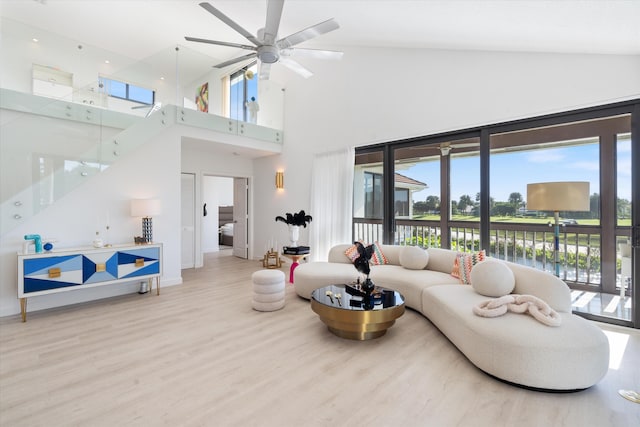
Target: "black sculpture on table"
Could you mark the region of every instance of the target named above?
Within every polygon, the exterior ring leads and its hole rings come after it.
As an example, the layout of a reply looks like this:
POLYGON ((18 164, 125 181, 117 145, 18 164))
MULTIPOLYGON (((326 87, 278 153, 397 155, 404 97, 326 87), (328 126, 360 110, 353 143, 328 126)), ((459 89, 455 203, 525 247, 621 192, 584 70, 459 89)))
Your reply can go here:
POLYGON ((364 283, 362 285, 362 290, 369 294, 374 290, 375 286, 373 282, 369 277, 370 271, 370 260, 373 254, 374 248, 373 244, 366 247, 360 242, 354 242, 358 250, 359 255, 353 262, 355 268, 366 276, 364 283))

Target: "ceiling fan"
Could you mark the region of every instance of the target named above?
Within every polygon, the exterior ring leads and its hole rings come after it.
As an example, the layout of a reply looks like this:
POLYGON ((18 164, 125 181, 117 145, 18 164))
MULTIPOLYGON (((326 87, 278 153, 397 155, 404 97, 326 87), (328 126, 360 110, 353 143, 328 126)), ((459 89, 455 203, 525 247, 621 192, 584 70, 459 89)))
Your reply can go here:
POLYGON ((313 73, 289 57, 296 56, 302 56, 325 59, 340 59, 344 52, 324 50, 293 48, 293 46, 339 28, 339 24, 332 19, 319 23, 283 38, 277 40, 277 35, 280 23, 284 0, 268 0, 265 28, 259 29, 256 36, 246 30, 219 10, 207 2, 198 4, 203 8, 250 41, 253 45, 249 45, 191 37, 184 37, 188 41, 204 43, 239 48, 253 52, 218 64, 214 68, 222 68, 243 61, 256 58, 260 61, 259 79, 268 79, 270 74, 270 66, 274 63, 280 63, 305 78, 311 77, 313 73))
POLYGON ((439 145, 439 148, 442 156, 446 156, 450 154, 451 150, 457 148, 462 148, 477 147, 479 146, 479 142, 471 142, 469 143, 444 143, 439 145))

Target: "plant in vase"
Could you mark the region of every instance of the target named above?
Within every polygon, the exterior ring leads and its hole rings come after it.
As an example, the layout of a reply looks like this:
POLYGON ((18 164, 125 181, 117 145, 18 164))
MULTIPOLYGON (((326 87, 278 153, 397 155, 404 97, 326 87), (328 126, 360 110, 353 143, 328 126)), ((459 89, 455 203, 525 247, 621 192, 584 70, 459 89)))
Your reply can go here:
POLYGON ((276 223, 277 221, 283 222, 289 226, 289 237, 291 241, 291 247, 298 247, 297 242, 299 238, 299 228, 302 226, 306 228, 307 224, 312 221, 312 217, 306 214, 304 210, 299 211, 301 212, 291 214, 286 212, 285 217, 281 216, 277 216, 275 219, 276 223))

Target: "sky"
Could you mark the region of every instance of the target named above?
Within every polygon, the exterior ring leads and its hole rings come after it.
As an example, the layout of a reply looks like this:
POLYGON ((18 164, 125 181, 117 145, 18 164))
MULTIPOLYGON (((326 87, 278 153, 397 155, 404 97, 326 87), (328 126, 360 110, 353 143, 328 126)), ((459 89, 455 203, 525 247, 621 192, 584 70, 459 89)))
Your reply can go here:
MULTIPOLYGON (((590 181, 590 194, 600 193, 599 176, 599 145, 595 143, 576 146, 494 154, 490 158, 490 195, 496 202, 507 201, 511 193, 519 192, 526 201, 526 184, 531 183, 555 181, 590 181)), ((461 195, 470 195, 473 200, 480 189, 480 182, 479 178, 480 164, 479 156, 471 157, 456 157, 452 150, 451 167, 451 200, 459 200, 461 195)), ((413 201, 424 201, 428 195, 439 195, 440 178, 438 161, 420 163, 399 173, 428 184, 429 188, 413 194, 413 201)), ((618 197, 631 200, 631 140, 627 139, 618 142, 617 158, 618 166, 618 176, 617 181, 618 197)))

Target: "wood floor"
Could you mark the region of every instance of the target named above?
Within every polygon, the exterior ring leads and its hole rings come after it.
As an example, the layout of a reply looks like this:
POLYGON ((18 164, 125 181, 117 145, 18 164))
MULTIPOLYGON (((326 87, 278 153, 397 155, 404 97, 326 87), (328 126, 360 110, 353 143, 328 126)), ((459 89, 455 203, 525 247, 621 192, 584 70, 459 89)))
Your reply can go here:
POLYGON ((160 296, 135 294, 58 309, 29 313, 29 322, 22 324, 17 316, 0 320, 0 426, 427 426, 640 426, 640 406, 618 396, 618 389, 640 389, 640 335, 637 330, 602 325, 612 344, 612 367, 601 382, 587 391, 565 394, 535 392, 504 384, 479 371, 424 317, 409 309, 383 337, 368 342, 348 341, 332 335, 311 310, 308 302, 297 297, 291 285, 287 285, 286 307, 279 311, 262 313, 251 310, 251 273, 261 268, 260 262, 213 255, 207 256, 204 269, 183 271, 184 285, 164 288, 160 296))

